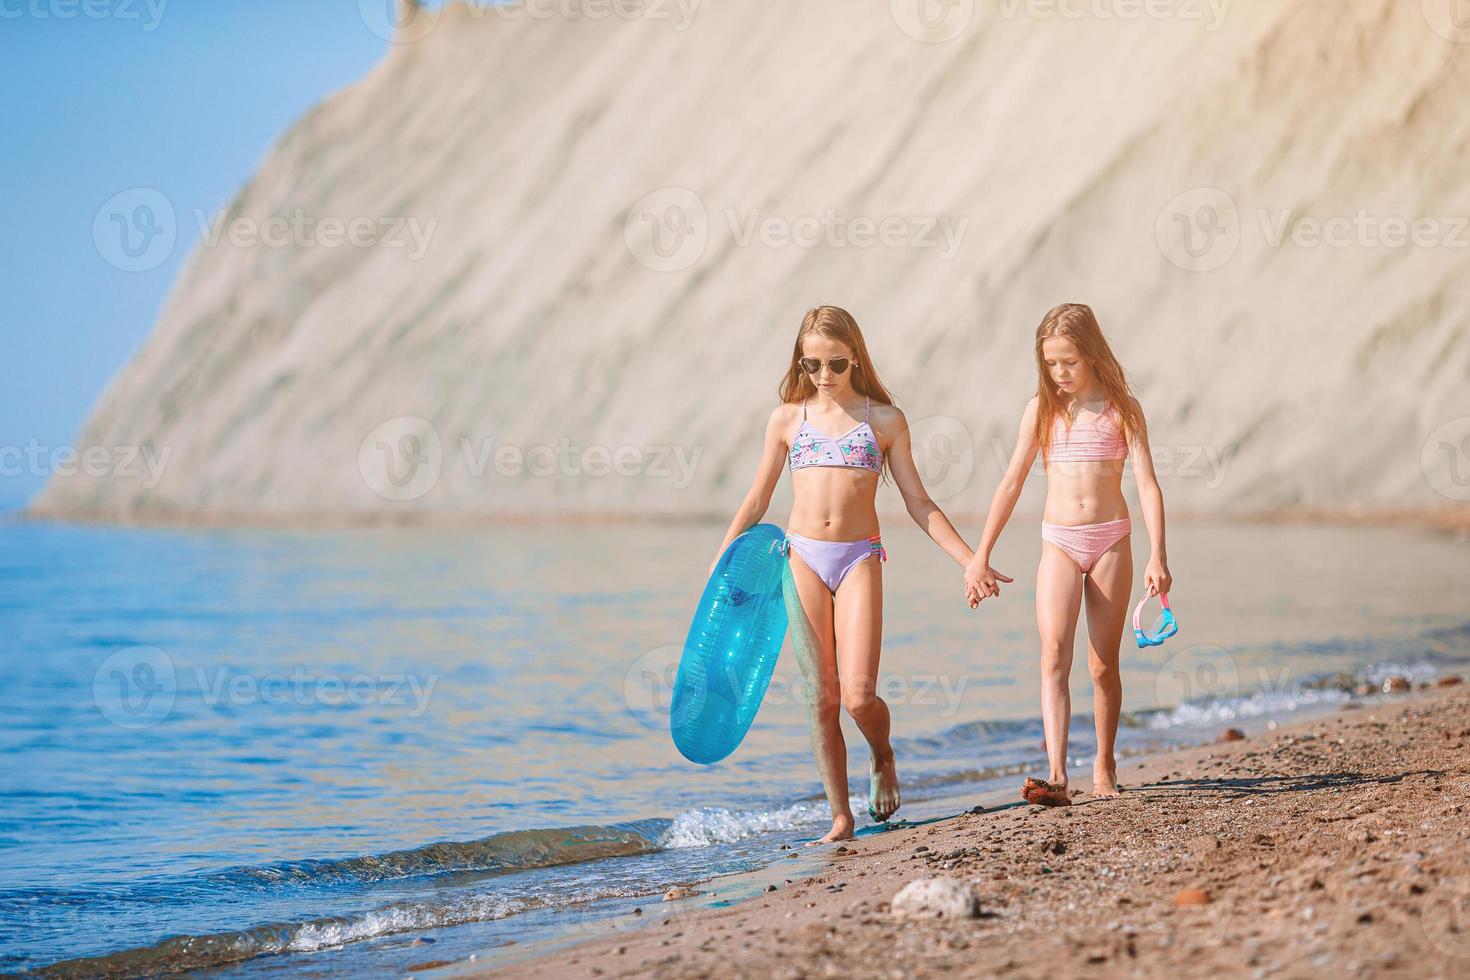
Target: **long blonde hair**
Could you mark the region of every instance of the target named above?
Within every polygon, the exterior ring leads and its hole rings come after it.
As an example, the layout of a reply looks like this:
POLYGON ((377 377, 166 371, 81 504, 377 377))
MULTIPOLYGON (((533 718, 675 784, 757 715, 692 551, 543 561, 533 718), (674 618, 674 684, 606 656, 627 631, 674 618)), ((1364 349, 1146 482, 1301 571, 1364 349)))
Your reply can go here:
POLYGON ((879 379, 871 360, 861 331, 854 317, 846 310, 833 306, 820 306, 810 310, 805 314, 795 342, 791 361, 779 389, 779 397, 783 403, 801 402, 817 394, 815 384, 800 366, 803 340, 809 335, 817 335, 843 344, 851 349, 854 355, 851 380, 853 389, 879 403, 893 405, 893 398, 879 379))
POLYGON ((1056 418, 1064 418, 1069 429, 1071 422, 1059 390, 1052 381, 1046 367, 1042 345, 1049 338, 1066 338, 1076 346, 1105 392, 1106 399, 1115 409, 1125 442, 1131 445, 1134 437, 1142 428, 1142 416, 1135 406, 1125 372, 1107 343, 1092 309, 1084 304, 1067 303, 1055 307, 1047 313, 1036 330, 1035 355, 1038 368, 1036 438, 1044 459, 1049 449, 1056 418))
MULTIPOLYGON (((779 397, 783 403, 802 402, 816 394, 815 382, 800 367, 803 340, 809 335, 817 335, 843 344, 853 351, 851 386, 859 393, 880 404, 894 405, 893 397, 880 380, 871 360, 861 331, 854 317, 846 310, 833 306, 820 306, 809 310, 804 316, 794 346, 791 362, 779 388, 779 397)), ((880 475, 885 480, 888 470, 888 462, 885 454, 880 475)))

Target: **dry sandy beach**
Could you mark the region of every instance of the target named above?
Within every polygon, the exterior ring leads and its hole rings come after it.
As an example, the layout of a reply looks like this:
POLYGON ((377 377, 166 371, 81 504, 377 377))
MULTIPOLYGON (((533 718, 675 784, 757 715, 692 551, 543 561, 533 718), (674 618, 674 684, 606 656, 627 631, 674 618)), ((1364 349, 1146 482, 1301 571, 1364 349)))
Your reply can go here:
MULTIPOLYGON (((744 976, 759 977, 984 975, 1301 976, 1342 975, 1460 977, 1470 975, 1470 688, 1446 682, 1442 687, 1383 697, 1310 722, 1122 765, 1123 797, 1109 801, 1077 793, 1075 806, 1053 810, 1011 803, 824 848, 814 877, 795 876, 806 860, 777 864, 764 875, 774 890, 728 908, 693 907, 698 899, 647 904, 647 925, 493 970, 483 976, 744 976), (889 902, 907 883, 942 875, 971 888, 979 913, 955 918, 899 917, 889 902)), ((696 887, 721 890, 720 880, 696 887)))

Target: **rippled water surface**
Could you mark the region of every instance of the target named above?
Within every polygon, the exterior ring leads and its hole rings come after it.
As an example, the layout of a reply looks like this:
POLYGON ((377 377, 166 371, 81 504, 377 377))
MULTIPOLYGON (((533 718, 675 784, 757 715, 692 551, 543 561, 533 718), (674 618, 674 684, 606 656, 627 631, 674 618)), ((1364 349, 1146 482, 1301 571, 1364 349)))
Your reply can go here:
MULTIPOLYGON (((436 940, 451 955, 495 947, 513 929, 556 933, 572 916, 771 860, 774 842, 813 835, 827 818, 808 749, 803 692, 789 650, 745 744, 721 765, 696 768, 677 755, 666 730, 674 664, 721 529, 707 527, 308 532, 130 530, 19 524, 0 527, 0 650, 8 682, 1 688, 0 969, 13 971, 88 956, 133 973, 179 966, 249 972, 334 972, 405 963, 404 943, 436 940)), ((1123 651, 1128 750, 1202 739, 1223 723, 1344 701, 1352 684, 1398 671, 1425 678, 1470 655, 1470 552, 1462 541, 1415 530, 1184 524, 1169 529, 1180 634, 1161 649, 1123 651)), ((1032 523, 1016 519, 995 560, 1018 583, 976 612, 960 602, 959 569, 912 527, 889 522, 882 690, 892 707, 908 816, 930 815, 1041 761, 1031 580, 1039 550, 1032 523)), ((1084 762, 1091 738, 1086 667, 1074 671, 1074 751, 1084 762)), ((848 726, 857 809, 866 771, 860 736, 848 726)))

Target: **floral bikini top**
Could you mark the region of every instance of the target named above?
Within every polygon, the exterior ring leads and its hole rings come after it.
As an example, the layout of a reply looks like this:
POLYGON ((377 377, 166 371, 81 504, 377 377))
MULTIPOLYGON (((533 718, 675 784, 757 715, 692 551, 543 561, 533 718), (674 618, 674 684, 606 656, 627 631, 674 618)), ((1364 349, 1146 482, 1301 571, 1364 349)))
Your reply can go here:
POLYGON ((790 470, 816 466, 862 468, 878 473, 882 471, 883 457, 876 436, 869 424, 868 419, 871 403, 870 397, 866 402, 864 420, 842 435, 835 438, 829 438, 813 430, 806 419, 806 401, 803 402, 803 422, 792 443, 788 456, 790 470))

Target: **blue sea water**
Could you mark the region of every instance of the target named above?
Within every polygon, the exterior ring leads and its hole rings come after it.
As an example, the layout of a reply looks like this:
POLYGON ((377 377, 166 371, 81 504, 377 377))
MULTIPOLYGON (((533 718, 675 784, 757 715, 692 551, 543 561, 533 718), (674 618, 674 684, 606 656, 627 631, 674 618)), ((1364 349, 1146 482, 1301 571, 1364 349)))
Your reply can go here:
MULTIPOLYGON (((0 799, 0 972, 53 967, 58 974, 150 974, 172 969, 338 975, 438 958, 492 960, 510 939, 576 935, 677 884, 755 868, 781 857, 779 845, 819 834, 828 819, 807 744, 803 688, 788 652, 745 744, 718 766, 694 767, 677 754, 667 732, 667 707, 680 645, 721 529, 701 526, 312 531, 126 529, 13 522, 0 527, 0 799)), ((1212 737, 1221 725, 1274 719, 1348 700, 1353 686, 1397 672, 1424 679, 1470 660, 1470 552, 1464 540, 1413 529, 1182 523, 1169 529, 1180 635, 1160 649, 1124 649, 1125 751, 1138 752, 1212 737)), ((960 602, 959 570, 911 526, 885 526, 885 648, 879 691, 891 702, 907 817, 940 816, 974 795, 1009 783, 1041 762, 1031 578, 1039 545, 1017 520, 995 558, 1018 582, 974 612, 960 602)), ((1085 773, 1091 740, 1086 667, 1074 671, 1073 754, 1085 773)), ((867 771, 857 731, 847 729, 857 810, 867 771)))

